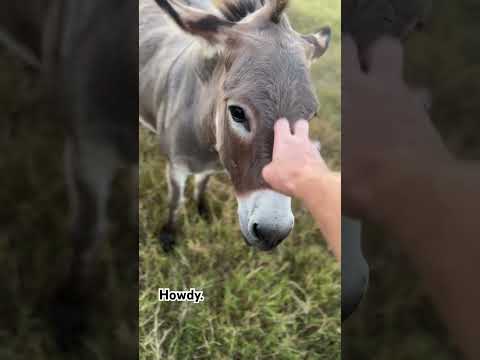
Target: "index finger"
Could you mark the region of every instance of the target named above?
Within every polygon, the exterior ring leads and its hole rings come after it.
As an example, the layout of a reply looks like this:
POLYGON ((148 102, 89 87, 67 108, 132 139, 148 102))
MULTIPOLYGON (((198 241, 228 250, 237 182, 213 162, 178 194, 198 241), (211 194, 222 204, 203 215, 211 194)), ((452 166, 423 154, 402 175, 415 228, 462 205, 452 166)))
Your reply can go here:
POLYGON ((307 121, 302 119, 300 120, 298 120, 295 124, 295 135, 301 138, 307 138, 308 140, 309 134, 309 125, 307 121))
POLYGON ((291 133, 290 126, 289 122, 285 119, 283 118, 278 120, 277 120, 274 126, 274 129, 275 139, 279 138, 279 139, 287 137, 292 135, 291 133))

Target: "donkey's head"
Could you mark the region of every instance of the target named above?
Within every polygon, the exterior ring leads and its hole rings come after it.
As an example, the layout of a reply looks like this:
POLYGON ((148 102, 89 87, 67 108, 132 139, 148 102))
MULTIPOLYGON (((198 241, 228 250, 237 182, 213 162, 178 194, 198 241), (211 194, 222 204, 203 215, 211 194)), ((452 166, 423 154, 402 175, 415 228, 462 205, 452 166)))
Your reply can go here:
POLYGON ((221 160, 232 180, 239 204, 238 208, 241 230, 248 243, 264 250, 272 249, 288 236, 294 224, 290 198, 272 191, 262 178, 262 168, 271 161, 274 137, 273 126, 278 118, 288 118, 292 126, 299 119, 310 120, 315 116, 318 104, 310 77, 309 67, 313 61, 323 55, 328 46, 330 38, 330 28, 324 28, 312 35, 301 35, 293 30, 284 12, 288 0, 270 0, 265 3, 261 0, 224 0, 218 12, 209 12, 186 6, 176 0, 156 0, 183 30, 205 40, 205 61, 197 72, 214 100, 212 107, 211 126, 212 141, 215 145, 221 160))

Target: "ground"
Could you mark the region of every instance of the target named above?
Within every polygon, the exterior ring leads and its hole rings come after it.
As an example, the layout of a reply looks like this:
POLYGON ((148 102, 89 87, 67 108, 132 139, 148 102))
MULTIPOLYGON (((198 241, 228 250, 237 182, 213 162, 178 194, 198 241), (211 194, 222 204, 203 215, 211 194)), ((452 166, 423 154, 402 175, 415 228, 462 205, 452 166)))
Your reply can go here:
MULTIPOLYGON (((241 237, 236 212, 236 201, 226 176, 216 176, 210 183, 208 189, 208 203, 214 217, 208 224, 197 215, 193 202, 189 200, 182 220, 183 236, 174 254, 165 255, 155 237, 166 218, 166 188, 163 158, 159 155, 155 137, 142 131, 140 135, 140 219, 143 230, 140 246, 140 354, 141 360, 160 359, 340 359, 340 273, 338 264, 328 250, 311 217, 299 203, 295 204, 296 225, 293 234, 274 252, 262 253, 247 247, 241 237), (205 302, 198 304, 157 302, 157 290, 160 286, 179 290, 192 287, 204 289, 205 302)), ((313 76, 321 105, 318 118, 312 121, 312 136, 321 141, 323 148, 322 153, 332 168, 340 169, 340 1, 292 0, 289 13, 297 31, 308 33, 330 24, 333 30, 333 38, 330 49, 313 68, 313 76)), ((186 191, 190 200, 192 192, 191 183, 186 191)))

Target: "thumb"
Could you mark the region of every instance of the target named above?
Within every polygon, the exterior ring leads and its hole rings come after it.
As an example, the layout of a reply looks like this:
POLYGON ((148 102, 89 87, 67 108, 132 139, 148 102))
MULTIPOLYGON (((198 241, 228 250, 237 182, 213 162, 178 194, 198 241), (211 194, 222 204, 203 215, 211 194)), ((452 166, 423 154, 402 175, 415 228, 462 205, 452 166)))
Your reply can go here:
POLYGON ((273 168, 272 163, 271 163, 267 165, 262 169, 262 175, 265 181, 271 185, 271 181, 273 180, 275 171, 273 168))

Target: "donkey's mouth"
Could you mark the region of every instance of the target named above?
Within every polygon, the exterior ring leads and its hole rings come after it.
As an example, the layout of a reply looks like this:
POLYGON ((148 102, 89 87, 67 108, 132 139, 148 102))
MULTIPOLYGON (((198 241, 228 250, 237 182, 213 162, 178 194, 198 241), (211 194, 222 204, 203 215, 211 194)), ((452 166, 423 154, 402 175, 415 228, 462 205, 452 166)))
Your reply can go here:
POLYGON ((256 248, 261 251, 269 252, 272 251, 277 248, 278 244, 277 245, 271 244, 264 244, 262 243, 258 245, 257 244, 256 248))
POLYGON ((266 251, 264 252, 272 251, 279 245, 277 244, 271 244, 267 243, 255 242, 254 244, 250 243, 248 239, 242 234, 242 238, 244 239, 245 244, 249 247, 253 247, 261 251, 266 251))
POLYGON ((242 234, 242 237, 245 243, 248 247, 252 247, 253 245, 248 241, 246 237, 242 234))
POLYGON ((293 228, 294 222, 294 218, 291 209, 291 198, 273 191, 264 189, 255 191, 243 196, 238 196, 238 212, 241 230, 245 241, 248 245, 263 251, 270 251, 279 245, 289 234, 293 228))

